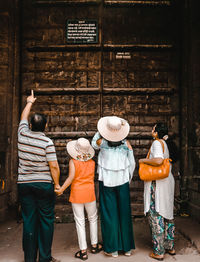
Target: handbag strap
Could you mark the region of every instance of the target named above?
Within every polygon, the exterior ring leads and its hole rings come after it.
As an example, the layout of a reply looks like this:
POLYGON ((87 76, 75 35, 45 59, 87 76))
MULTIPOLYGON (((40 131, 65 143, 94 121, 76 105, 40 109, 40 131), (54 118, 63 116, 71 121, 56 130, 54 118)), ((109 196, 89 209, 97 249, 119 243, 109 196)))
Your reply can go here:
MULTIPOLYGON (((157 138, 155 139, 157 140, 161 143, 163 151, 163 155, 164 153, 164 144, 162 140, 157 138)), ((150 154, 150 152, 151 146, 149 150, 146 158, 149 158, 150 154)))

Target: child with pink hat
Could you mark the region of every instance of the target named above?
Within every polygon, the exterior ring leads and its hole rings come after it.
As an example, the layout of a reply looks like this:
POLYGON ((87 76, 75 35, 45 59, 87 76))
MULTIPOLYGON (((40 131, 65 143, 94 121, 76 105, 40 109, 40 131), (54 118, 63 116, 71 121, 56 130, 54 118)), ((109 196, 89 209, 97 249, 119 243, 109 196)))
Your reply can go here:
POLYGON ((90 228, 91 247, 91 251, 94 255, 102 250, 102 245, 98 243, 97 219, 98 219, 96 203, 95 189, 94 184, 95 167, 95 163, 92 159, 94 155, 94 150, 87 139, 83 138, 78 138, 80 139, 68 142, 66 147, 69 154, 72 158, 69 162, 69 175, 68 177, 60 189, 56 190, 57 195, 63 194, 64 190, 71 185, 71 188, 69 201, 71 202, 75 220, 78 238, 79 246, 80 250, 76 252, 75 257, 84 260, 88 259, 87 251, 87 247, 85 227, 85 220, 84 209, 86 210, 89 222, 90 228))

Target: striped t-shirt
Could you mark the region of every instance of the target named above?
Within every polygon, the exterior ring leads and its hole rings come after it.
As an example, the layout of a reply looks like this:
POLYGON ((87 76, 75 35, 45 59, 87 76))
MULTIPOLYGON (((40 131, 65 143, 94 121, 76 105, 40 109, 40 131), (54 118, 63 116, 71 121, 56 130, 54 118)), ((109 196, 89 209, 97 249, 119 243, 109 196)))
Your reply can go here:
POLYGON ((55 148, 53 143, 50 138, 46 137, 44 133, 40 132, 31 131, 29 128, 28 121, 22 120, 19 125, 18 132, 18 154, 19 158, 18 179, 18 183, 39 182, 47 182, 51 183, 52 179, 48 162, 57 160, 55 148))

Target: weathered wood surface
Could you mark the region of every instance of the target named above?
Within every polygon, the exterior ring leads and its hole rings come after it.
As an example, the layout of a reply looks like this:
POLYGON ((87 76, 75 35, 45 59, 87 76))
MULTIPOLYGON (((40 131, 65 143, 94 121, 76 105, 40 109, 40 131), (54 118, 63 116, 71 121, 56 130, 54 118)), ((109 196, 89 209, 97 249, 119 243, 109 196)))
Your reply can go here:
MULTIPOLYGON (((23 1, 22 74, 22 92, 24 101, 32 88, 37 96, 37 103, 33 106, 33 111, 41 112, 47 115, 48 119, 47 134, 54 140, 61 169, 61 180, 63 181, 66 177, 69 158, 65 149, 67 141, 83 136, 90 140, 97 129, 97 123, 100 116, 115 115, 126 118, 132 128, 128 138, 133 146, 136 160, 145 156, 151 143, 151 128, 158 121, 164 121, 168 123, 170 131, 178 143, 179 125, 179 94, 178 63, 176 35, 176 20, 174 7, 163 1, 158 4, 159 1, 151 1, 156 5, 148 5, 148 1, 131 1, 128 7, 124 1, 101 1, 96 5, 91 4, 87 1, 74 5, 60 5, 55 1, 51 2, 39 1, 33 6, 31 0, 23 1), (97 19, 99 23, 99 43, 95 45, 72 45, 67 43, 65 28, 67 19, 97 19), (119 52, 128 52, 126 58, 120 59, 119 52)), ((136 169, 134 176, 134 189, 132 195, 135 202, 141 206, 142 189, 143 184, 139 179, 136 169)))
POLYGON ((182 74, 181 73, 182 104, 181 117, 182 123, 181 142, 182 162, 181 169, 182 181, 181 197, 186 201, 182 203, 184 210, 200 221, 200 112, 200 73, 200 37, 199 35, 200 19, 198 11, 200 7, 200 1, 189 1, 187 8, 183 9, 182 15, 187 19, 182 20, 183 32, 182 31, 183 43, 183 54, 181 66, 182 74))
MULTIPOLYGON (((65 148, 67 141, 83 136, 91 139, 96 130, 96 125, 99 118, 105 115, 118 115, 127 119, 132 127, 128 138, 133 146, 136 159, 145 156, 151 143, 151 129, 153 124, 158 121, 165 121, 169 124, 170 133, 181 146, 182 157, 180 166, 176 165, 174 171, 176 178, 179 170, 182 178, 176 181, 176 195, 181 182, 181 196, 186 202, 189 210, 195 217, 199 218, 200 181, 199 176, 200 149, 199 90, 200 83, 199 70, 199 30, 200 24, 199 13, 200 1, 182 1, 142 0, 34 0, 19 1, 15 0, 0 1, 0 110, 1 114, 0 123, 0 220, 9 204, 16 201, 16 189, 15 182, 17 174, 17 157, 16 136, 19 117, 19 101, 23 109, 26 97, 33 88, 38 99, 32 110, 46 113, 49 121, 47 133, 55 142, 59 162, 61 166, 61 181, 66 177, 69 157, 65 148), (66 42, 66 19, 96 19, 99 23, 99 43, 87 45, 72 45, 66 42), (129 58, 119 59, 118 52, 127 52, 129 58), (2 177, 7 183, 2 191, 2 177)), ((131 197, 134 204, 134 214, 142 214, 142 196, 143 184, 138 178, 137 169, 134 175, 134 182, 131 188, 131 197)))
POLYGON ((19 59, 18 24, 18 8, 17 1, 7 0, 9 1, 0 1, 0 117, 0 188, 0 221, 5 220, 6 218, 6 213, 8 209, 8 205, 12 206, 13 202, 15 202, 17 197, 16 191, 17 163, 17 151, 16 147, 17 141, 17 136, 16 136, 19 117, 19 59))
POLYGON ((82 5, 80 4, 86 5, 90 4, 95 4, 97 5, 102 3, 102 2, 106 5, 118 5, 122 6, 127 5, 149 5, 158 6, 162 5, 169 6, 172 4, 172 0, 142 0, 144 1, 136 0, 33 0, 33 3, 37 5, 49 6, 50 5, 82 5))
POLYGON ((116 8, 101 6, 87 6, 81 5, 78 9, 72 5, 65 8, 57 6, 53 8, 48 5, 42 9, 32 5, 30 0, 24 2, 24 15, 22 69, 22 91, 25 97, 33 87, 38 97, 36 111, 41 111, 47 115, 49 121, 48 132, 55 132, 54 139, 57 133, 68 132, 94 132, 99 118, 105 115, 118 115, 128 120, 131 126, 131 132, 149 132, 153 124, 159 120, 168 122, 170 128, 174 134, 178 134, 179 112, 179 90, 177 72, 177 57, 173 48, 176 43, 174 36, 175 30, 171 31, 172 25, 175 26, 175 20, 171 19, 174 13, 172 7, 142 8, 127 7, 116 8), (67 46, 65 35, 65 23, 67 19, 76 18, 84 19, 95 18, 100 22, 100 33, 103 37, 98 45, 83 45, 74 45, 67 46), (121 50, 129 52, 131 59, 117 59, 117 53, 121 50), (142 32, 143 38, 139 37, 142 32))

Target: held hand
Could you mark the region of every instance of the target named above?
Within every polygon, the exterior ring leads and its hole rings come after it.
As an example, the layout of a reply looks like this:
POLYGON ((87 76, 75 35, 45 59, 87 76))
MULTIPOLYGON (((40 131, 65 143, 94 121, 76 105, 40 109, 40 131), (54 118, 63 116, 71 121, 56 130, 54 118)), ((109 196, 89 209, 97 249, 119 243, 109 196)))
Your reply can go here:
POLYGON ((54 185, 54 190, 58 190, 62 187, 58 184, 54 185))
POLYGON ((33 104, 35 102, 36 98, 34 96, 34 92, 35 91, 31 90, 31 95, 27 97, 27 103, 32 103, 33 104))
POLYGON ((54 193, 55 192, 57 196, 59 196, 63 194, 63 190, 61 188, 59 189, 54 189, 54 193))
POLYGON ((143 163, 145 159, 139 159, 139 163, 143 163))

